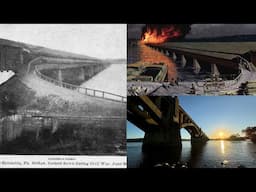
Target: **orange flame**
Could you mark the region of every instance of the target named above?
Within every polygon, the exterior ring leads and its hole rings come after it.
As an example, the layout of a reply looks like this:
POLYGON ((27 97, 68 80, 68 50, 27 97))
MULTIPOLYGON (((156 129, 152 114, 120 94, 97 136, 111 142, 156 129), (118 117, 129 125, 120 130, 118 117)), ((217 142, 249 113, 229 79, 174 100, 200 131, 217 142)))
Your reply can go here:
POLYGON ((153 29, 147 28, 146 32, 143 34, 142 38, 142 42, 146 44, 149 43, 155 44, 159 43, 163 43, 172 38, 180 37, 181 33, 177 28, 176 30, 173 26, 169 26, 169 27, 162 28, 159 32, 157 29, 153 29))

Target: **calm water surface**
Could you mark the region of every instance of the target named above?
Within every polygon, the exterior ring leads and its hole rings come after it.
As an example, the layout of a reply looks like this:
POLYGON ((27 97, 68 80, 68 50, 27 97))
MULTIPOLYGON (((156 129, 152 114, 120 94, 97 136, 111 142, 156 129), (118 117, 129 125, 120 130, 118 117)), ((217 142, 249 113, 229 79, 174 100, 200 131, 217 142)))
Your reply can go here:
MULTIPOLYGON (((249 141, 208 141, 205 145, 197 146, 192 147, 190 141, 182 141, 182 151, 174 154, 169 154, 163 158, 158 155, 157 156, 161 158, 151 160, 154 158, 150 158, 150 161, 154 161, 153 164, 155 164, 167 162, 172 163, 177 161, 187 163, 193 168, 236 168, 241 165, 250 168, 256 168, 256 145, 249 141)), ((141 150, 142 146, 142 142, 127 142, 128 166, 129 168, 133 168, 148 167, 148 159, 147 154, 143 154, 141 150)))

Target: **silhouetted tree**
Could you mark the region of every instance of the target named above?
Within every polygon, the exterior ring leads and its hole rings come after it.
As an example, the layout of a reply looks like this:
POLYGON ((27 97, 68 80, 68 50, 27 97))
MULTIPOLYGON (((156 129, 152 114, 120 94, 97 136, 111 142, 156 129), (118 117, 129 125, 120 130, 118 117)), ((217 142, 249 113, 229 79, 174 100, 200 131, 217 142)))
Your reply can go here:
POLYGON ((234 134, 230 136, 229 139, 230 140, 241 140, 245 139, 238 134, 234 134))
POLYGON ((10 110, 11 111, 15 111, 17 107, 17 99, 15 95, 13 93, 9 92, 2 92, 0 95, 0 106, 2 109, 3 113, 4 113, 8 114, 10 110))
POLYGON ((256 136, 256 127, 255 126, 253 127, 248 127, 245 129, 241 131, 246 134, 246 137, 250 139, 254 142, 255 142, 256 136))

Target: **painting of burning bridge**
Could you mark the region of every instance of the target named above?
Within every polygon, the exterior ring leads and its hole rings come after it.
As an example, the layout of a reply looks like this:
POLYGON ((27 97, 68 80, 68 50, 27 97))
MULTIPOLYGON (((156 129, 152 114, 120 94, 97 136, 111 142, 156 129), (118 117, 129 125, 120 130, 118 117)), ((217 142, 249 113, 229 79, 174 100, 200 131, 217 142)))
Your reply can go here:
MULTIPOLYGON (((0 39, 0 150, 0 154, 65 155, 126 155, 126 145, 125 141, 126 125, 126 59, 118 52, 114 58, 105 51, 104 59, 71 52, 49 48, 11 40, 4 39, 0 39), (8 78, 4 79, 9 74, 8 78)), ((70 41, 75 34, 84 31, 80 37, 81 44, 83 44, 83 36, 89 36, 88 40, 93 39, 92 35, 105 29, 112 31, 119 31, 119 34, 126 43, 126 30, 125 25, 104 26, 100 24, 96 26, 88 25, 39 25, 30 25, 26 26, 22 25, 11 25, 7 28, 18 28, 24 31, 46 29, 51 29, 56 33, 50 33, 56 38, 64 36, 59 29, 63 28, 63 33, 71 35, 70 37, 64 37, 66 41, 70 41), (122 34, 118 28, 122 29, 122 34)), ((111 39, 110 43, 108 43, 109 50, 111 50, 111 46, 116 45, 115 39, 111 39)), ((98 49, 106 46, 107 40, 101 44, 98 49)), ((93 45, 87 42, 90 50, 93 45)), ((75 42, 69 45, 70 48, 75 42)), ((51 40, 57 42, 55 38, 51 40)), ((16 34, 20 35, 19 30, 16 34)), ((97 39, 93 40, 98 43, 97 39)), ((39 34, 36 38, 40 38, 39 34)))
POLYGON ((252 24, 153 24, 140 24, 132 25, 128 25, 128 51, 127 82, 128 95, 225 95, 256 95, 256 25, 252 24))

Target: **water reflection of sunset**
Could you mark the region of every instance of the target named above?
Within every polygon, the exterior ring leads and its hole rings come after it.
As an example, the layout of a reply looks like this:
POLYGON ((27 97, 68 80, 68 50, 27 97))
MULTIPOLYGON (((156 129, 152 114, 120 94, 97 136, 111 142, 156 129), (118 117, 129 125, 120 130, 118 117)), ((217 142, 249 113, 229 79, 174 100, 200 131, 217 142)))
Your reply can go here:
POLYGON ((209 134, 209 137, 212 139, 225 139, 229 137, 231 137, 229 136, 233 134, 232 133, 229 128, 225 127, 220 127, 222 128, 217 128, 212 131, 213 132, 209 134))
POLYGON ((221 147, 221 153, 224 154, 225 154, 225 143, 224 142, 226 141, 222 140, 220 141, 221 147))
POLYGON ((161 62, 165 63, 168 67, 168 80, 170 81, 173 80, 171 79, 176 80, 177 76, 176 64, 168 57, 158 51, 154 50, 147 46, 142 43, 138 43, 139 47, 140 54, 140 61, 149 62, 154 62, 158 63, 161 62))
POLYGON ((211 137, 209 138, 216 139, 224 139, 228 138, 231 134, 231 132, 226 128, 218 128, 220 129, 215 129, 212 134, 208 135, 211 137))

